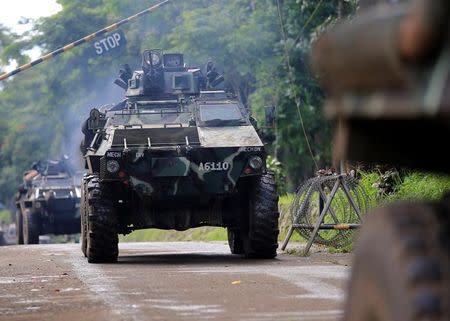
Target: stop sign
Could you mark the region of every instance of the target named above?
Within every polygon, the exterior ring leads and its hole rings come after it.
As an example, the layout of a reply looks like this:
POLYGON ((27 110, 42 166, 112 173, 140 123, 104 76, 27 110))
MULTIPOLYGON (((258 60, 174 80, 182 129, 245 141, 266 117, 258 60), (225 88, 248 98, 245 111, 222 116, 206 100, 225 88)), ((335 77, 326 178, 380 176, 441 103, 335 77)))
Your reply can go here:
POLYGON ((108 54, 116 54, 120 53, 124 50, 126 43, 126 39, 124 34, 121 30, 117 30, 117 31, 107 34, 103 37, 93 43, 94 53, 95 56, 102 56, 108 54))

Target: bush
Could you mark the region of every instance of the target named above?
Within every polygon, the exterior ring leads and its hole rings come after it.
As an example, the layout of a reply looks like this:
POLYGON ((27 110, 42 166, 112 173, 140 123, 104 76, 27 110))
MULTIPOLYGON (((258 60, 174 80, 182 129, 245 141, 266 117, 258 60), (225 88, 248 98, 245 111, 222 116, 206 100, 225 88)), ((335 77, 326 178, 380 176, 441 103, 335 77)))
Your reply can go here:
POLYGON ((274 173, 275 179, 276 182, 279 195, 283 195, 286 194, 287 190, 286 181, 286 177, 285 177, 282 163, 275 158, 270 155, 269 155, 266 162, 268 170, 274 173))

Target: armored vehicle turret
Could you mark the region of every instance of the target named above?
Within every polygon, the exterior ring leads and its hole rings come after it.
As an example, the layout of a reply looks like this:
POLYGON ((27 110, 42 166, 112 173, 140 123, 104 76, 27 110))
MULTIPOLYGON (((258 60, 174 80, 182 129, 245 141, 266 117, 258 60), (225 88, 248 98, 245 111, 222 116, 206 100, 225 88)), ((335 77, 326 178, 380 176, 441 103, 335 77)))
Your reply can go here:
POLYGON ((71 234, 80 232, 80 214, 79 209, 81 192, 80 188, 80 184, 75 178, 74 174, 65 160, 53 161, 39 161, 33 164, 32 168, 24 173, 23 182, 16 195, 16 230, 17 244, 39 244, 39 235, 52 234, 58 235, 63 234, 71 234))
POLYGON ((105 110, 93 109, 83 127, 84 141, 81 148, 85 156, 87 173, 82 182, 81 218, 82 224, 82 250, 90 262, 116 262, 118 255, 118 234, 126 234, 138 229, 153 228, 183 230, 203 226, 227 227, 231 252, 257 258, 272 258, 276 256, 278 229, 277 193, 273 175, 267 171, 265 164, 266 154, 264 145, 251 121, 247 111, 234 95, 215 89, 224 79, 209 62, 205 77, 200 68, 187 68, 182 54, 165 54, 160 50, 148 50, 143 53, 142 70, 133 72, 125 65, 115 83, 126 90, 126 99, 113 107, 105 110))

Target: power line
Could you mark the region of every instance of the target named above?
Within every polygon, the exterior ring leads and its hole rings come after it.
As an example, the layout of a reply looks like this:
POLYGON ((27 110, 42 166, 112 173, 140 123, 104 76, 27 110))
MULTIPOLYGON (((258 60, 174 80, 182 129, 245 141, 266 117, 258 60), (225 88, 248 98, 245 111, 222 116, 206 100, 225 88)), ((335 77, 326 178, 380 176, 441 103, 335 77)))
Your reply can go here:
MULTIPOLYGON (((280 25, 281 30, 283 38, 284 46, 285 61, 288 69, 288 78, 291 83, 293 83, 292 74, 293 76, 293 69, 290 60, 289 48, 287 46, 287 37, 283 20, 281 11, 280 0, 277 0, 277 6, 280 25)), ((298 115, 305 140, 311 157, 314 163, 316 170, 320 170, 318 165, 313 152, 311 146, 306 130, 302 114, 300 108, 300 100, 295 90, 293 90, 293 93, 298 115)), ((313 16, 320 6, 323 0, 321 0, 311 16, 310 16, 301 30, 304 30, 309 23, 313 16)))
MULTIPOLYGON (((298 36, 295 40, 293 44, 293 46, 298 43, 298 42, 303 34, 304 31, 309 24, 315 16, 320 8, 324 0, 320 0, 313 11, 310 16, 302 27, 298 36)), ((280 0, 276 0, 278 1, 280 0)))

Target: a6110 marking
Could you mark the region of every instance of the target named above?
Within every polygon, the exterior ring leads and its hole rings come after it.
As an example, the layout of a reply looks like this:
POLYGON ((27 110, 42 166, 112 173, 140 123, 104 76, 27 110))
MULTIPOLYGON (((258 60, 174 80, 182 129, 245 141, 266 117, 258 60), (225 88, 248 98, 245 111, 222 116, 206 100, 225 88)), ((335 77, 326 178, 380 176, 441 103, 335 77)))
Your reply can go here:
POLYGON ((206 172, 217 171, 226 171, 230 169, 230 163, 226 162, 201 162, 199 165, 199 170, 202 171, 206 172))

